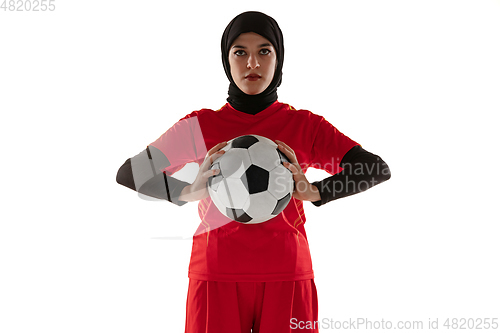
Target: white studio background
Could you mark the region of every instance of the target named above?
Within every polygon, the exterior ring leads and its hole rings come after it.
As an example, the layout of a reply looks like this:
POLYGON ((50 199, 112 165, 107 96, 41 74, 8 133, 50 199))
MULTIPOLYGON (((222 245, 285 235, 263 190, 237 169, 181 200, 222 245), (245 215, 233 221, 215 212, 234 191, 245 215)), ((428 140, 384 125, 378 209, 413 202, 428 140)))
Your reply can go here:
MULTIPOLYGON (((307 229, 319 296, 319 317, 340 320, 363 318, 374 321, 422 321, 427 326, 428 319, 500 317, 500 300, 498 201, 498 142, 496 113, 500 112, 500 0, 443 1, 244 1, 54 1, 56 10, 39 12, 0 10, 0 94, 3 190, 0 235, 0 332, 183 332, 191 239, 172 239, 193 234, 199 223, 194 202, 179 208, 167 202, 141 200, 136 193, 116 183, 116 172, 127 158, 134 156, 186 114, 202 108, 218 109, 226 102, 228 82, 220 61, 220 38, 227 23, 240 12, 257 9, 276 18, 284 34, 286 48, 283 80, 278 100, 323 115, 341 131, 362 144, 364 148, 382 157, 392 169, 391 180, 366 192, 317 208, 306 202, 307 229)), ((311 169, 308 175, 311 181, 327 176, 311 169)))

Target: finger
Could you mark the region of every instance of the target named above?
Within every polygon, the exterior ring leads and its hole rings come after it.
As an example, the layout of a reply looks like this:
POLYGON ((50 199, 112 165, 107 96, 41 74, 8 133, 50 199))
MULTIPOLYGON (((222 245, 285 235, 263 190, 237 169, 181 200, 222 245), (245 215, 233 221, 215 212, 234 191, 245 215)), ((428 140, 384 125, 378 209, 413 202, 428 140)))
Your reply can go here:
POLYGON ((208 179, 208 178, 216 175, 220 173, 220 169, 211 169, 207 171, 205 171, 202 175, 202 176, 204 179, 208 179))
POLYGON ((292 151, 293 151, 293 149, 285 143, 279 140, 277 140, 275 141, 279 144, 278 145, 280 144, 286 148, 292 151))
POLYGON ((210 155, 208 159, 210 162, 211 165, 213 162, 227 152, 223 150, 220 150, 210 155))
POLYGON ((295 164, 287 162, 283 162, 285 167, 291 171, 293 175, 294 180, 296 181, 298 180, 303 178, 301 177, 305 177, 303 171, 298 164, 295 164))
POLYGON ((285 153, 286 152, 290 153, 291 151, 291 150, 287 148, 284 144, 280 143, 278 143, 278 149, 281 149, 279 150, 285 153))
POLYGON ((293 154, 295 154, 293 149, 289 146, 283 142, 278 140, 276 140, 277 143, 279 148, 281 148, 281 150, 285 150, 291 152, 293 154))
POLYGON ((213 147, 209 150, 207 152, 205 156, 205 160, 207 160, 207 157, 209 157, 220 150, 223 147, 228 143, 226 142, 221 142, 213 147))
POLYGON ((212 154, 207 156, 200 166, 200 169, 201 167, 202 171, 205 171, 209 169, 210 165, 212 165, 215 160, 216 160, 224 154, 225 154, 225 151, 221 150, 222 151, 218 151, 212 154))
POLYGON ((293 163, 297 163, 298 162, 295 155, 294 151, 288 148, 287 148, 280 143, 278 146, 279 150, 284 153, 287 158, 293 163))
POLYGON ((291 171, 294 176, 299 174, 299 172, 295 165, 291 163, 284 161, 283 163, 285 167, 291 171))
POLYGON ((219 143, 210 149, 207 153, 208 156, 214 153, 222 148, 227 145, 227 141, 225 141, 220 143, 219 143))

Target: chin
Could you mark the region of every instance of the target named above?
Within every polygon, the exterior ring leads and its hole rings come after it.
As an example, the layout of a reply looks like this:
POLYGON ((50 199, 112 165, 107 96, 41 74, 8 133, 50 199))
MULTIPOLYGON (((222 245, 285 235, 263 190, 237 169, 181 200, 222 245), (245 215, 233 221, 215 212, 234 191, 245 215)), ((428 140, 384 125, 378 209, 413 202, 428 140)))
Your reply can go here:
POLYGON ((242 89, 240 88, 245 94, 250 95, 256 95, 261 93, 266 89, 260 89, 250 88, 242 89))
POLYGON ((262 82, 258 82, 261 84, 249 84, 246 82, 235 82, 237 87, 244 93, 248 95, 256 95, 262 93, 269 84, 269 82, 264 88, 262 82))

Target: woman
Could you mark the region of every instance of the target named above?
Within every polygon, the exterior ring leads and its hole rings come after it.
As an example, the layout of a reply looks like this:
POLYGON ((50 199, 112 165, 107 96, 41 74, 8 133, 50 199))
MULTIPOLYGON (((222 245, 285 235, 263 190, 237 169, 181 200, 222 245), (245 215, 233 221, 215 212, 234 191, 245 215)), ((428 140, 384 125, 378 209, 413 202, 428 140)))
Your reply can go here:
POLYGON ((389 168, 379 157, 362 149, 359 144, 344 135, 322 117, 305 110, 296 110, 289 105, 277 102, 277 87, 281 84, 284 49, 282 32, 274 19, 260 12, 245 12, 235 17, 225 29, 221 42, 222 58, 226 74, 230 82, 227 103, 217 111, 204 109, 190 113, 175 124, 142 152, 125 162, 118 172, 117 179, 119 183, 149 196, 167 200, 179 206, 191 201, 197 201, 201 223, 193 238, 193 246, 189 268, 189 284, 186 308, 186 332, 261 332, 290 332, 292 328, 305 327, 301 332, 317 332, 317 326, 308 325, 318 320, 317 297, 311 260, 304 224, 303 201, 310 201, 316 206, 365 190, 390 178, 389 168), (246 134, 257 134, 274 140, 291 162, 284 165, 292 171, 295 183, 293 198, 280 215, 264 223, 248 225, 228 220, 214 206, 206 190, 207 179, 219 172, 208 168, 212 161, 223 154, 221 150, 228 140, 246 134), (195 181, 191 184, 176 179, 171 176, 188 162, 198 162, 200 168, 195 181), (303 172, 310 166, 325 170, 333 175, 319 182, 309 183, 303 172))

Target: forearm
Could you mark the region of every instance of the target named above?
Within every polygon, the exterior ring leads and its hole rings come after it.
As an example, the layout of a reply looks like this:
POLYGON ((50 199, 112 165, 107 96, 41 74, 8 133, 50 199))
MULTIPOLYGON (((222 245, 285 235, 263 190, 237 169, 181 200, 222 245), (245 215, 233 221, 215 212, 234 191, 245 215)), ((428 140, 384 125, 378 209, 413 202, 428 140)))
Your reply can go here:
POLYGON ((168 159, 157 149, 153 147, 147 147, 150 148, 131 158, 127 159, 117 172, 116 181, 120 184, 136 191, 142 194, 159 199, 163 199, 171 202, 177 205, 182 205, 186 203, 179 198, 182 191, 189 183, 181 181, 175 178, 171 177, 160 171, 169 165, 168 159))
POLYGON ((362 192, 389 179, 391 175, 388 165, 378 156, 366 151, 359 146, 355 146, 344 157, 340 165, 343 169, 343 171, 321 181, 313 182, 312 185, 316 186, 320 194, 321 199, 312 203, 318 207, 330 201, 335 200, 362 192))
POLYGON ((190 185, 189 183, 179 180, 173 177, 168 176, 163 172, 156 175, 147 181, 139 188, 138 192, 145 195, 159 199, 163 199, 173 203, 179 206, 186 204, 188 202, 182 200, 181 195, 182 190, 190 185))
POLYGON ((196 201, 193 197, 192 199, 191 190, 191 185, 189 184, 186 186, 184 186, 179 194, 178 200, 181 201, 188 202, 192 201, 196 201))

